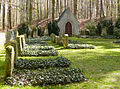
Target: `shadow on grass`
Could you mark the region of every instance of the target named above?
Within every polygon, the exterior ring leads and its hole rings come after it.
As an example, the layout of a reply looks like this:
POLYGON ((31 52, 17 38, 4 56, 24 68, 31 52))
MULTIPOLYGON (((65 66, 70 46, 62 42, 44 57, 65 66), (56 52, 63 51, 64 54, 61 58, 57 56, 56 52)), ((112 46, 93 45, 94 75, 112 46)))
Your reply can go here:
MULTIPOLYGON (((60 54, 58 55, 61 55, 65 57, 71 61, 72 63, 72 67, 79 68, 80 68, 85 76, 90 82, 86 83, 82 83, 82 84, 79 83, 64 85, 46 86, 42 87, 38 86, 34 87, 32 86, 27 88, 32 89, 32 88, 39 89, 72 89, 101 89, 97 87, 101 87, 101 85, 109 85, 110 83, 110 86, 115 85, 110 89, 115 89, 114 86, 117 87, 119 87, 119 85, 112 84, 112 81, 108 82, 109 83, 105 82, 104 81, 106 77, 107 79, 107 75, 112 73, 112 72, 116 71, 120 71, 120 48, 119 44, 115 44, 111 42, 115 39, 87 39, 75 38, 71 38, 69 39, 75 40, 86 43, 92 44, 98 47, 99 46, 103 47, 102 48, 90 49, 65 49, 60 46, 55 44, 55 43, 48 42, 49 44, 54 46, 55 48, 59 50, 60 54), (118 51, 116 50, 117 48, 118 50, 118 51), (98 83, 93 83, 96 82, 98 83)), ((2 63, 2 67, 0 67, 0 73, 3 72, 4 61, 0 61, 0 66, 2 63)), ((26 87, 24 87, 20 89, 24 89, 26 87)), ((42 58, 44 57, 39 57, 42 58)), ((35 58, 37 58, 36 56, 35 58)), ((48 58, 47 56, 46 58, 48 58)), ((51 58, 53 58, 52 56, 51 58)), ((120 72, 116 72, 118 73, 120 72)), ((1 77, 1 73, 0 75, 1 77)), ((117 82, 116 80, 115 82, 117 82)), ((104 88, 100 88, 102 89, 104 88)))

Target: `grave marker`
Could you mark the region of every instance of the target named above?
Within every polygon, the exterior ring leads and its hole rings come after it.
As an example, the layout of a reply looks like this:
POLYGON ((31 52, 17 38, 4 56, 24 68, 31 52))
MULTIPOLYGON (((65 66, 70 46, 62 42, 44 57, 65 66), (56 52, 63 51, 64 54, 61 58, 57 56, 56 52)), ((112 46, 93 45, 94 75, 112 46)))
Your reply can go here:
POLYGON ((18 50, 18 56, 22 55, 21 54, 22 48, 21 36, 19 36, 16 38, 18 50))
POLYGON ((59 45, 63 46, 63 38, 61 34, 59 37, 59 45))
POLYGON ((5 66, 5 70, 4 79, 6 79, 8 77, 12 76, 12 74, 14 67, 14 55, 15 51, 14 53, 14 47, 10 46, 7 46, 6 49, 6 53, 5 66))
POLYGON ((20 35, 21 39, 22 44, 21 42, 22 45, 22 50, 24 48, 26 43, 25 40, 25 36, 24 35, 20 35))
POLYGON ((8 46, 10 46, 14 47, 14 53, 15 51, 14 56, 14 60, 16 63, 18 56, 18 52, 17 41, 12 40, 7 43, 5 43, 5 48, 8 46))
POLYGON ((53 33, 50 35, 52 39, 53 44, 54 42, 55 44, 55 34, 53 33))
POLYGON ((68 44, 68 34, 64 34, 64 47, 67 48, 68 44))

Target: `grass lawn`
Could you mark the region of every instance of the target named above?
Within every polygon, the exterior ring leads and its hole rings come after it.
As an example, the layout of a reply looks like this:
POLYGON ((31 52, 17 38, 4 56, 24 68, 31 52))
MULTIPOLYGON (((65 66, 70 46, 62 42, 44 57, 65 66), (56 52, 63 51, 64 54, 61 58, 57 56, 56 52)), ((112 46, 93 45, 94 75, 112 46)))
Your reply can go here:
MULTIPOLYGON (((0 85, 0 89, 120 89, 120 44, 116 44, 112 43, 113 39, 93 39, 85 38, 87 39, 81 38, 70 37, 69 39, 74 40, 75 40, 86 43, 96 45, 97 48, 95 49, 62 49, 64 48, 53 43, 49 42, 47 43, 54 45, 58 50, 60 54, 59 55, 59 56, 63 56, 69 59, 72 63, 72 67, 76 68, 80 68, 88 81, 86 82, 80 83, 76 83, 65 85, 47 86, 43 87, 37 86, 16 87, 6 86, 7 85, 2 85, 3 82, 0 78, 0 85)), ((3 55, 1 56, 0 57, 0 77, 3 77, 4 67, 4 61, 5 57, 3 55)), ((4 53, 3 51, 2 53, 4 53)), ((42 56, 41 58, 43 58, 42 56)), ((46 56, 45 58, 47 58, 46 56)))

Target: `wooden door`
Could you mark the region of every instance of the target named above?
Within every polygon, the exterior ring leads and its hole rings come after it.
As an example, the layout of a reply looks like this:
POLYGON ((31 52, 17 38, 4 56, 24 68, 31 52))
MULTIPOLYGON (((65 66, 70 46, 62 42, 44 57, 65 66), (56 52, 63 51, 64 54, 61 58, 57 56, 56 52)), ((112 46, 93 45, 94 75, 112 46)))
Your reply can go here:
POLYGON ((68 34, 70 37, 72 34, 72 24, 69 22, 67 22, 65 29, 65 34, 68 34))

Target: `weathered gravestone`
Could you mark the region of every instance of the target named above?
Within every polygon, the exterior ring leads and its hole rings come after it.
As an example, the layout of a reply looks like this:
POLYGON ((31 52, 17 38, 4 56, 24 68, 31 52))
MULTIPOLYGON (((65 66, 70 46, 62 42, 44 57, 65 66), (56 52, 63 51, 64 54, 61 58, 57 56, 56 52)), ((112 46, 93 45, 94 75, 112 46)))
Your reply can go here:
POLYGON ((14 53, 14 47, 10 46, 7 46, 6 49, 6 53, 5 66, 5 70, 4 79, 6 79, 8 77, 12 76, 12 74, 14 67, 14 55, 15 51, 14 53))
POLYGON ((8 31, 6 34, 6 42, 4 43, 7 43, 11 40, 16 40, 16 36, 17 34, 15 30, 11 31, 8 31))
POLYGON ((59 36, 56 36, 56 44, 59 44, 59 36))
POLYGON ((48 34, 48 30, 49 29, 45 28, 44 35, 47 36, 48 36, 49 32, 48 34))
POLYGON ((20 35, 21 39, 22 44, 21 42, 22 46, 22 50, 24 48, 26 43, 25 40, 25 35, 20 35))
POLYGON ((33 37, 37 37, 38 35, 38 30, 34 30, 33 33, 33 37))
POLYGON ((17 41, 12 40, 7 43, 5 43, 5 48, 9 46, 15 47, 14 48, 14 53, 15 51, 14 56, 14 60, 16 63, 18 56, 18 52, 17 41))
POLYGON ((59 37, 59 45, 63 46, 63 38, 61 34, 59 37))
POLYGON ((67 48, 68 46, 68 34, 64 34, 64 47, 67 48))
POLYGON ((51 36, 53 44, 54 42, 55 44, 55 34, 52 33, 50 36, 51 36))
POLYGON ((21 56, 21 52, 23 48, 22 45, 22 43, 21 36, 17 36, 16 40, 17 42, 18 52, 18 56, 21 56))

